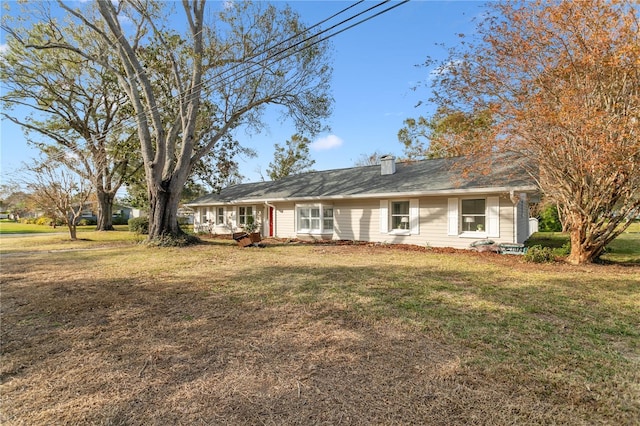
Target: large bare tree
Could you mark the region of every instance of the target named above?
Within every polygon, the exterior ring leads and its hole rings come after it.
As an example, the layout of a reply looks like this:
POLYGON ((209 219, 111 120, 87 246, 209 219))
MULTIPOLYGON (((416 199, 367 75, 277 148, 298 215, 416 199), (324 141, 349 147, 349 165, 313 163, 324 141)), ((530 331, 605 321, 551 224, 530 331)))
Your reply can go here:
POLYGON ((92 193, 91 183, 70 171, 58 161, 47 158, 28 167, 23 173, 25 177, 22 183, 26 188, 33 204, 55 216, 52 220, 59 219, 67 226, 71 240, 77 240, 77 224, 92 193))
POLYGON ((530 173, 535 176, 546 197, 560 206, 570 232, 571 250, 568 261, 575 264, 592 262, 600 256, 608 243, 621 233, 640 212, 640 28, 637 5, 630 1, 589 0, 552 2, 525 0, 489 3, 486 19, 480 22, 475 36, 465 38, 465 43, 451 49, 445 62, 428 61, 431 86, 435 93, 431 100, 443 111, 461 111, 471 117, 479 111, 489 111, 493 122, 492 129, 465 147, 480 163, 486 162, 485 157, 497 151, 515 152, 527 160, 530 173))
POLYGON ((169 9, 173 4, 143 0, 119 1, 101 0, 97 2, 98 16, 87 11, 73 8, 59 0, 58 5, 76 24, 91 30, 94 39, 107 44, 110 49, 102 54, 86 49, 69 34, 59 29, 51 19, 44 23, 52 33, 50 37, 30 45, 34 48, 63 49, 73 52, 91 62, 108 68, 115 74, 133 109, 133 118, 140 144, 150 203, 150 239, 182 236, 176 216, 180 194, 195 164, 234 129, 247 126, 259 129, 263 126, 262 117, 266 105, 278 105, 286 116, 294 122, 300 130, 313 134, 321 129, 321 120, 330 113, 331 100, 328 93, 331 70, 327 63, 328 45, 313 36, 289 7, 280 8, 261 2, 236 2, 214 3, 224 8, 206 15, 215 17, 214 21, 205 23, 205 0, 181 1, 183 33, 174 29, 178 14, 169 9), (209 106, 206 112, 216 125, 199 127, 204 98, 209 106))

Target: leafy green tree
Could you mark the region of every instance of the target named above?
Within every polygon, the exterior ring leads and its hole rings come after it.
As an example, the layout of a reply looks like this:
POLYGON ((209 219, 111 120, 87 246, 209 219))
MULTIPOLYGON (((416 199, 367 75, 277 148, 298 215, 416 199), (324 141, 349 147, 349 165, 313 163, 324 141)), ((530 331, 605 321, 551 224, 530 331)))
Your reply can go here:
POLYGON ((185 29, 182 34, 175 30, 177 17, 167 2, 99 0, 96 14, 83 4, 76 8, 59 0, 58 9, 66 12, 65 19, 74 24, 63 29, 48 15, 40 15, 39 20, 47 30, 40 40, 33 40, 28 45, 36 49, 63 49, 74 53, 89 65, 99 65, 114 73, 132 108, 144 169, 150 207, 149 239, 179 238, 182 234, 176 217, 182 190, 196 164, 222 139, 239 127, 260 130, 265 124, 262 119, 266 106, 278 105, 300 130, 313 134, 323 128, 322 119, 329 115, 332 101, 328 93, 331 70, 328 64, 328 45, 314 36, 321 30, 307 28, 289 7, 280 7, 262 2, 228 2, 217 12, 205 13, 205 0, 182 1, 185 29), (108 46, 107 54, 88 49, 76 39, 73 27, 91 32, 90 40, 98 40, 108 46), (205 113, 212 125, 200 124, 205 113), (207 23, 205 17, 215 18, 207 23))
MULTIPOLYGON (((98 203, 97 230, 113 230, 112 217, 114 199, 118 190, 142 164, 139 152, 136 132, 127 123, 132 112, 124 92, 118 84, 116 75, 107 67, 89 64, 70 51, 55 49, 30 49, 25 45, 49 36, 50 30, 43 22, 35 25, 18 17, 3 16, 2 28, 8 32, 8 50, 3 53, 0 63, 0 75, 5 89, 0 99, 3 107, 1 115, 22 127, 29 142, 47 156, 92 183, 98 203)), ((84 28, 74 28, 79 47, 103 51, 107 48, 104 43, 96 45, 90 34, 84 28)))
POLYGON ((295 134, 287 141, 284 147, 277 143, 275 145, 274 160, 270 162, 267 171, 268 176, 272 180, 278 180, 290 175, 298 174, 306 171, 310 171, 315 161, 309 158, 309 148, 310 140, 299 134, 295 134))
POLYGON ((18 184, 14 183, 0 184, 0 211, 9 213, 19 217, 24 215, 28 209, 27 203, 28 195, 18 184))
POLYGON ((407 118, 404 122, 404 126, 398 133, 398 139, 404 146, 404 154, 409 159, 456 157, 469 154, 478 143, 491 135, 493 121, 490 111, 486 110, 468 113, 460 110, 451 110, 447 108, 439 108, 432 117, 407 118))
POLYGON ((562 232, 562 224, 558 212, 558 207, 554 204, 548 204, 540 213, 539 231, 544 232, 562 232))

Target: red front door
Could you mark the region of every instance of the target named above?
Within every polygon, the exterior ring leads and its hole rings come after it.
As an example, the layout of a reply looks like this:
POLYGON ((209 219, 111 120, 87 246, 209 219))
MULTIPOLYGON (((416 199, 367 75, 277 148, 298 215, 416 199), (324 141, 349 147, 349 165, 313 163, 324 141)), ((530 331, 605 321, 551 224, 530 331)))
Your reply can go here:
POLYGON ((274 209, 273 207, 269 207, 269 236, 272 237, 274 236, 274 209))

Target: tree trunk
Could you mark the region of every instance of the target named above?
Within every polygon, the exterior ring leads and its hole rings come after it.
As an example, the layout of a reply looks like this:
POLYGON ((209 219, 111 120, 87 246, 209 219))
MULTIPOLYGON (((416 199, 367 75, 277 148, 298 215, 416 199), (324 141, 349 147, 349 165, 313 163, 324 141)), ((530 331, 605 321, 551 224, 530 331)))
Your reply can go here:
POLYGON ((109 231, 114 230, 113 223, 113 208, 114 194, 101 191, 97 191, 98 207, 97 222, 96 227, 96 231, 109 231))
POLYGON ((591 242, 591 239, 587 239, 586 230, 586 223, 581 223, 583 224, 574 225, 570 231, 571 251, 567 259, 567 262, 575 265, 591 263, 601 255, 605 248, 604 244, 591 242))
POLYGON ((69 221, 67 224, 69 231, 70 239, 75 241, 76 239, 77 241, 77 229, 75 223, 74 225, 75 219, 75 217, 73 221, 69 221))
POLYGON ((150 205, 149 217, 150 221, 149 226, 149 234, 148 238, 150 241, 164 237, 178 237, 184 234, 179 226, 177 218, 177 214, 180 197, 180 189, 176 190, 170 182, 164 181, 160 188, 151 188, 149 197, 150 205))
POLYGON ((557 216, 558 214, 558 219, 560 222, 561 228, 561 232, 566 233, 570 231, 570 225, 568 219, 567 221, 568 213, 568 212, 564 210, 560 207, 560 204, 557 204, 556 206, 557 216))

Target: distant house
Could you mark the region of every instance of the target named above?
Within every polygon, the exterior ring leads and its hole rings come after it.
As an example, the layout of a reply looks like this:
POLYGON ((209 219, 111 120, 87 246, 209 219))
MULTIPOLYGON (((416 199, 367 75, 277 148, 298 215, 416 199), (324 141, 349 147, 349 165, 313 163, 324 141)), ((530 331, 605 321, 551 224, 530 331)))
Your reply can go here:
POLYGON ((380 165, 304 173, 275 181, 241 184, 227 187, 219 193, 203 196, 186 204, 194 210, 194 230, 222 234, 241 231, 247 223, 258 221, 263 236, 366 241, 464 248, 477 239, 490 238, 498 243, 522 243, 529 237, 529 200, 537 191, 534 181, 518 167, 518 161, 495 161, 489 173, 466 179, 461 178, 460 159, 438 159, 396 163, 392 156, 385 156, 380 165))
MULTIPOLYGON (((119 223, 126 224, 130 218, 138 217, 142 214, 140 210, 118 204, 114 204, 112 208, 112 220, 117 224, 119 223)), ((81 219, 85 219, 91 222, 95 223, 97 219, 97 202, 93 201, 84 203, 80 218, 81 219)))

